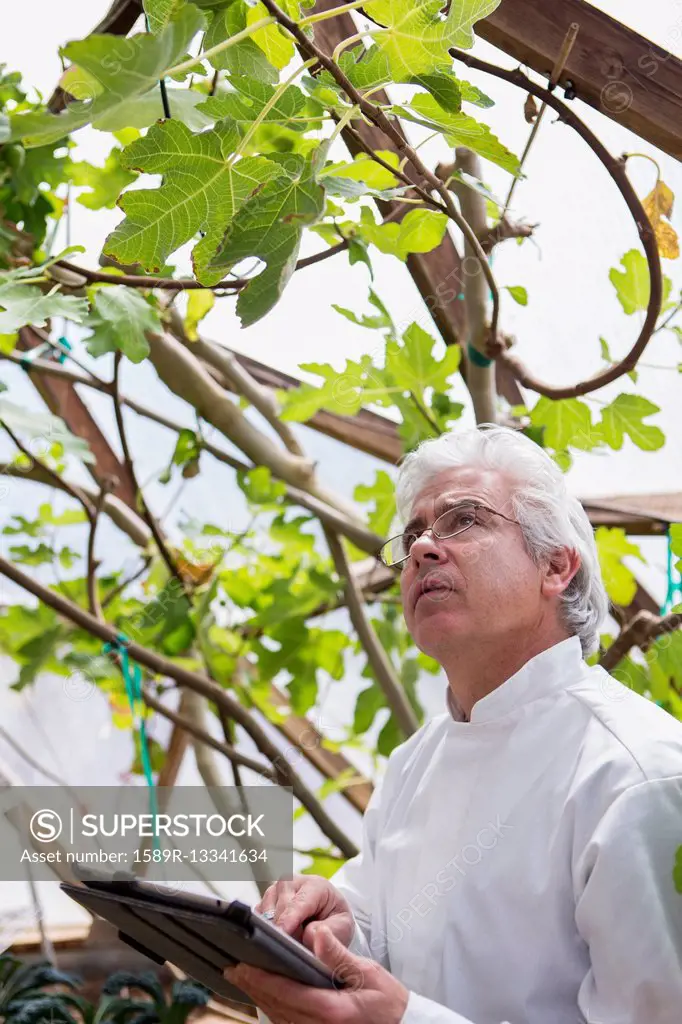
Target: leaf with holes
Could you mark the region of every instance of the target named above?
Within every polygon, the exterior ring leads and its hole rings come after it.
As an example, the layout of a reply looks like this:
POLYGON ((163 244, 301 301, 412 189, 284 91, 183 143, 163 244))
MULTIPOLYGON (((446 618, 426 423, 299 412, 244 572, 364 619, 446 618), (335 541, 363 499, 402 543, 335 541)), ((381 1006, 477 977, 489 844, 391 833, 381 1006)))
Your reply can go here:
POLYGON ((120 351, 133 363, 139 363, 149 355, 149 344, 145 336, 145 331, 161 331, 161 324, 158 314, 148 302, 137 292, 123 286, 115 285, 97 289, 93 293, 92 312, 87 325, 93 332, 86 342, 88 351, 92 356, 97 357, 109 352, 120 351))
POLYGON ((622 448, 624 437, 627 434, 635 445, 643 450, 650 451, 661 449, 665 442, 665 436, 659 427, 642 422, 644 418, 659 412, 660 408, 642 396, 624 393, 620 395, 609 405, 602 410, 601 429, 605 442, 618 451, 622 448))
POLYGON ((282 159, 281 166, 287 170, 286 176, 272 179, 240 209, 228 227, 224 239, 209 268, 227 270, 243 259, 257 257, 265 263, 265 268, 240 291, 237 303, 237 312, 245 328, 264 316, 276 304, 294 270, 304 227, 314 224, 323 215, 325 198, 323 186, 317 181, 319 159, 322 155, 321 148, 306 159, 296 155, 282 159))
POLYGON ((23 140, 25 145, 34 146, 56 141, 84 126, 106 116, 110 117, 122 110, 130 100, 158 87, 158 80, 184 56, 194 36, 204 26, 204 17, 193 4, 184 4, 157 35, 142 33, 126 38, 109 35, 92 35, 83 40, 67 44, 59 53, 84 71, 92 85, 89 98, 81 95, 81 100, 69 105, 66 111, 57 115, 46 111, 19 113, 10 118, 11 138, 23 140))
POLYGON ((387 28, 377 36, 377 45, 387 56, 393 76, 399 81, 398 76, 427 73, 449 67, 452 62, 447 49, 453 47, 468 49, 474 44, 473 26, 476 22, 487 17, 499 6, 500 0, 453 0, 445 17, 441 13, 443 6, 441 0, 374 0, 371 7, 371 18, 387 28))
POLYGON ((119 202, 127 217, 106 240, 104 252, 122 264, 139 263, 148 271, 158 272, 170 255, 200 232, 206 233, 193 250, 193 261, 197 278, 204 284, 216 283, 222 275, 208 269, 208 262, 215 252, 229 223, 244 200, 274 175, 283 175, 281 168, 263 157, 251 157, 231 162, 239 137, 236 127, 227 121, 221 122, 213 129, 195 135, 182 122, 168 121, 153 125, 146 136, 136 141, 124 151, 122 159, 124 166, 164 176, 158 189, 137 189, 124 193, 119 202))

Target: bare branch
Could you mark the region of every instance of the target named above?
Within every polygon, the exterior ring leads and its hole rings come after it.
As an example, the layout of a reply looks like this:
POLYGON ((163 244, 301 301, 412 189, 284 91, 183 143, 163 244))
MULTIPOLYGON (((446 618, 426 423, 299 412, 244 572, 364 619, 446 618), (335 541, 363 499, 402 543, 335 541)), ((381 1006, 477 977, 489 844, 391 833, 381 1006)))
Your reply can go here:
POLYGON ((337 573, 342 580, 350 617, 367 656, 369 663, 393 713, 398 724, 406 736, 412 735, 419 727, 419 723, 392 665, 366 614, 363 599, 343 548, 342 543, 334 533, 325 527, 325 534, 337 573))
POLYGON ((644 209, 627 176, 623 162, 615 159, 596 136, 577 116, 569 106, 544 87, 537 85, 519 69, 508 71, 453 48, 450 53, 468 67, 483 71, 533 94, 557 112, 562 120, 577 132, 592 150, 604 166, 617 186, 633 216, 647 260, 651 282, 649 303, 644 323, 637 341, 625 358, 586 380, 572 386, 552 386, 536 378, 519 360, 500 345, 491 346, 488 354, 504 363, 523 386, 552 399, 563 399, 591 393, 621 377, 635 368, 655 329, 662 301, 662 274, 657 242, 654 233, 644 209))
POLYGON ((91 519, 94 511, 92 503, 82 490, 77 485, 69 483, 46 463, 35 456, 28 450, 14 433, 5 421, 0 419, 0 423, 19 451, 30 460, 31 464, 39 469, 44 478, 54 486, 70 495, 82 506, 88 518, 91 519))
MULTIPOLYGON (((269 737, 267 732, 238 700, 207 676, 187 669, 149 649, 131 641, 128 646, 130 657, 153 673, 174 679, 177 683, 204 696, 219 706, 243 728, 259 749, 278 769, 292 788, 293 792, 330 840, 335 843, 346 858, 357 854, 357 849, 322 806, 317 798, 299 776, 269 737)), ((117 644, 117 630, 98 620, 87 611, 39 583, 0 555, 0 573, 20 586, 63 617, 107 643, 117 644)))
POLYGON ((598 664, 608 671, 613 670, 627 654, 632 647, 636 646, 645 651, 657 637, 673 632, 682 627, 682 613, 670 613, 664 616, 657 616, 645 610, 641 610, 629 621, 620 634, 602 656, 598 664))
POLYGON ((90 521, 87 551, 87 586, 88 600, 91 613, 97 618, 103 619, 102 610, 97 591, 97 580, 96 576, 97 564, 95 557, 95 547, 96 533, 100 515, 107 492, 104 487, 97 496, 90 521))

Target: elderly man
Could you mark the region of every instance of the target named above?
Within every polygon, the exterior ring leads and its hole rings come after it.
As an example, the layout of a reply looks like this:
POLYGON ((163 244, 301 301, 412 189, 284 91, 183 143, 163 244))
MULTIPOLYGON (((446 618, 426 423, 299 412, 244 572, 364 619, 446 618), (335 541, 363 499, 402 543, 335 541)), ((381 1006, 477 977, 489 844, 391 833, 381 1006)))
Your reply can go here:
POLYGON ((273 884, 259 906, 284 930, 298 936, 348 984, 343 991, 316 990, 242 965, 228 972, 276 1024, 678 1024, 682 1019, 682 899, 672 880, 676 851, 682 843, 682 726, 665 712, 582 659, 598 647, 598 628, 608 610, 591 527, 579 502, 567 494, 562 475, 550 458, 527 438, 501 427, 449 434, 424 444, 405 459, 398 481, 398 507, 408 525, 381 550, 385 563, 399 566, 405 619, 417 646, 440 662, 448 678, 447 709, 394 751, 365 815, 362 851, 330 881, 303 876, 273 884))

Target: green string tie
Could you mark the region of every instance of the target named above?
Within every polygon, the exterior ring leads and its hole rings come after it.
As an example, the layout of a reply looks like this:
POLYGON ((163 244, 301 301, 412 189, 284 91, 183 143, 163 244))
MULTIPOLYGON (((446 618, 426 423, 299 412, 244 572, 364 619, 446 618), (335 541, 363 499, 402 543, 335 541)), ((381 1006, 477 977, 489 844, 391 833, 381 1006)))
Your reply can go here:
MULTIPOLYGON (((158 814, 158 804, 150 757, 148 740, 144 718, 139 714, 138 707, 142 703, 141 674, 140 666, 130 659, 128 651, 129 640, 124 633, 119 633, 115 642, 106 643, 103 649, 105 654, 114 653, 120 657, 121 669, 132 715, 133 727, 138 726, 140 757, 149 792, 149 800, 150 810, 156 827, 156 818, 158 814)), ((154 833, 154 848, 159 850, 159 837, 155 826, 154 833)))
POLYGON ((678 596, 678 601, 682 601, 682 578, 674 567, 673 562, 672 540, 669 526, 667 532, 667 591, 663 604, 660 609, 660 614, 664 615, 670 612, 673 607, 676 603, 675 597, 678 596))

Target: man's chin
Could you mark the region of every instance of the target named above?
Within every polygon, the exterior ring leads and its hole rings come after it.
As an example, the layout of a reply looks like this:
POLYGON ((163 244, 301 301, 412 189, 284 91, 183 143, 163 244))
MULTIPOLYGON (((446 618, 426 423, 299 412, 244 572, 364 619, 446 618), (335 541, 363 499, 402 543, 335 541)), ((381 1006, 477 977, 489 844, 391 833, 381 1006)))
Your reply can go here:
POLYGON ((440 648, 444 642, 462 631, 465 627, 465 616, 460 613, 446 602, 435 604, 421 610, 417 607, 413 622, 412 635, 417 644, 425 653, 429 653, 428 648, 440 648))

